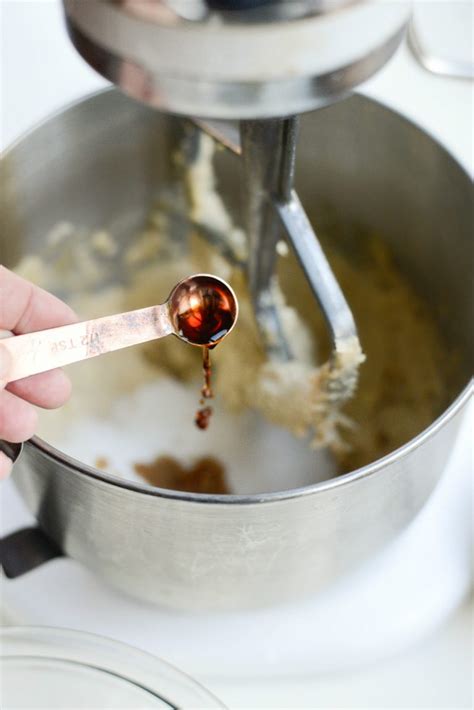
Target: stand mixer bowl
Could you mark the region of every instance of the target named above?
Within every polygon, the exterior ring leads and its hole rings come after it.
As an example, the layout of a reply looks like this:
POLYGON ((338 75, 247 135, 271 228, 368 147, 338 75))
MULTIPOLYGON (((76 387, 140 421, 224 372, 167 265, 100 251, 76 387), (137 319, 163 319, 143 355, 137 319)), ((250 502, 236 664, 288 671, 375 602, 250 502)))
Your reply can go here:
MULTIPOLYGON (((41 533, 4 539, 3 548, 10 560, 23 559, 24 564, 4 564, 6 573, 15 576, 57 553, 71 556, 124 592, 146 601, 184 609, 233 609, 269 605, 315 594, 380 552, 406 528, 426 502, 442 474, 469 399, 472 355, 471 306, 472 185, 468 176, 440 145, 403 117, 367 98, 355 96, 344 102, 303 117, 296 186, 317 227, 354 250, 365 232, 376 231, 390 248, 402 272, 427 298, 448 342, 460 355, 455 377, 446 381, 450 404, 428 428, 385 457, 345 475, 302 488, 290 489, 297 470, 288 470, 289 490, 245 496, 202 495, 153 488, 121 479, 85 465, 35 437, 24 445, 14 468, 14 480, 29 509, 37 519, 41 533), (31 542, 36 553, 25 562, 31 542)), ((87 98, 46 121, 12 148, 4 159, 1 249, 2 263, 13 269, 24 254, 42 254, 47 234, 62 219, 91 228, 122 224, 123 242, 147 217, 157 188, 170 180, 172 137, 182 121, 134 103, 113 90, 87 98)), ((219 154, 219 185, 231 208, 236 186, 236 156, 219 154)))

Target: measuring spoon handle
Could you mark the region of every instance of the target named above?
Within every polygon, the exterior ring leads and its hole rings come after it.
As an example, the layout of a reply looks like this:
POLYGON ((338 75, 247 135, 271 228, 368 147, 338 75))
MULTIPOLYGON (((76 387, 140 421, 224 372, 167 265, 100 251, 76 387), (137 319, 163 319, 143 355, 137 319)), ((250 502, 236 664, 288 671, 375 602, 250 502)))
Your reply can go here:
POLYGON ((11 363, 5 379, 7 383, 15 381, 26 377, 127 347, 164 337, 174 332, 170 317, 167 303, 115 315, 8 338, 0 340, 0 348, 6 348, 10 356, 11 363))

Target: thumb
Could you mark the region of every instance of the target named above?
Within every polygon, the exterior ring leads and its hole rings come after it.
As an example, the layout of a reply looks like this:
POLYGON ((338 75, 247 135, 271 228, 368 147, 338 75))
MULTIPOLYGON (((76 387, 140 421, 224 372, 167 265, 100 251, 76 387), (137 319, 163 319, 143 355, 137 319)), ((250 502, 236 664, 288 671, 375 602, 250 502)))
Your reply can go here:
POLYGON ((11 364, 11 358, 10 354, 6 348, 2 347, 1 340, 5 338, 10 337, 13 335, 10 331, 0 330, 0 389, 4 387, 7 383, 8 372, 10 368, 11 364))

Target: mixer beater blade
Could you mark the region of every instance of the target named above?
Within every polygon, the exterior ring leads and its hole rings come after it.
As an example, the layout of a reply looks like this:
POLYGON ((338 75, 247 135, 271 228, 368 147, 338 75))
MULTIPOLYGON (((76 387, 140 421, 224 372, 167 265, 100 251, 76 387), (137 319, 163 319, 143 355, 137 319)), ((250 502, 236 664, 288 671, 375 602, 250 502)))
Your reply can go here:
POLYGON ((284 361, 292 358, 291 345, 286 341, 274 296, 276 255, 276 247, 283 227, 287 238, 299 261, 314 295, 318 301, 330 329, 333 345, 333 354, 329 363, 328 384, 331 400, 344 401, 352 396, 356 387, 358 366, 363 358, 352 313, 327 260, 296 192, 293 187, 298 126, 298 117, 241 122, 240 127, 245 186, 247 202, 247 227, 249 242, 248 278, 257 320, 269 356, 284 361))

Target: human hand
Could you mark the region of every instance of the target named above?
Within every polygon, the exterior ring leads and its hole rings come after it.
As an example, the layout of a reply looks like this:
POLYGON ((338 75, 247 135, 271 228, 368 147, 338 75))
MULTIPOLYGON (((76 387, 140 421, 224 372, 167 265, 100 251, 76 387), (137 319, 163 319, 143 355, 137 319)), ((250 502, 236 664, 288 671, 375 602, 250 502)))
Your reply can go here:
MULTIPOLYGON (((38 415, 34 405, 47 409, 61 407, 69 398, 71 387, 69 380, 63 371, 58 369, 26 378, 6 385, 5 379, 9 364, 10 355, 2 345, 1 338, 13 334, 18 335, 76 322, 77 318, 72 309, 53 295, 26 281, 0 265, 0 439, 13 443, 20 443, 30 438, 36 430, 38 415)), ((0 480, 9 474, 12 464, 11 460, 0 451, 0 480)))

